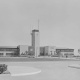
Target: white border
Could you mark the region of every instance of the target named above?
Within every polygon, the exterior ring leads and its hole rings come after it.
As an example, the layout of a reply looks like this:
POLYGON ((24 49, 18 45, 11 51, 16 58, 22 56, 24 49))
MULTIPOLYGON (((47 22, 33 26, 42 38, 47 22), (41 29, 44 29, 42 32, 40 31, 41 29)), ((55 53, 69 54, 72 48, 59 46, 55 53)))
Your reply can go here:
POLYGON ((41 72, 41 69, 40 71, 28 73, 24 73, 16 74, 11 74, 11 76, 23 76, 30 75, 37 74, 41 72))

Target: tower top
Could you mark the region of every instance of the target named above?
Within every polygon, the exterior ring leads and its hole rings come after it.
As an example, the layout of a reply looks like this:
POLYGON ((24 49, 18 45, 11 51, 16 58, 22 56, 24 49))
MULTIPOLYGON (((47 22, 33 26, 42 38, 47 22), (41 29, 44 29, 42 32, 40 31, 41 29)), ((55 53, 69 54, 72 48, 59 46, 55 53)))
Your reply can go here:
POLYGON ((35 29, 33 30, 31 31, 33 32, 39 32, 39 30, 35 29))

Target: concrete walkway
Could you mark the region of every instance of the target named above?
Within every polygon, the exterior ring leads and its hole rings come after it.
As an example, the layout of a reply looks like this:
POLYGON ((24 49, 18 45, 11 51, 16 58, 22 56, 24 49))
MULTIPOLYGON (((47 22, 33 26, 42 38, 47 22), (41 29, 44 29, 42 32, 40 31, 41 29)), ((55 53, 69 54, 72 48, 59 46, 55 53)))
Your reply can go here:
POLYGON ((31 67, 19 66, 8 66, 8 71, 10 72, 11 76, 20 76, 31 75, 36 74, 41 72, 41 70, 31 67))
POLYGON ((80 64, 71 64, 73 65, 69 65, 68 67, 80 69, 80 64))

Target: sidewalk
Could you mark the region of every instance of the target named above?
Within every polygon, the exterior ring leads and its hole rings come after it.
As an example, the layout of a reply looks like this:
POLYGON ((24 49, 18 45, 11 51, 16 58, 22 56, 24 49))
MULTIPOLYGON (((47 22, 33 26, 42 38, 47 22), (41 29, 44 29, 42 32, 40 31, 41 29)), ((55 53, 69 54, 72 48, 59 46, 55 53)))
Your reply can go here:
POLYGON ((68 67, 80 69, 80 64, 71 64, 73 65, 69 65, 68 67))
POLYGON ((61 59, 67 59, 76 60, 80 60, 80 59, 74 58, 70 58, 58 57, 61 59))

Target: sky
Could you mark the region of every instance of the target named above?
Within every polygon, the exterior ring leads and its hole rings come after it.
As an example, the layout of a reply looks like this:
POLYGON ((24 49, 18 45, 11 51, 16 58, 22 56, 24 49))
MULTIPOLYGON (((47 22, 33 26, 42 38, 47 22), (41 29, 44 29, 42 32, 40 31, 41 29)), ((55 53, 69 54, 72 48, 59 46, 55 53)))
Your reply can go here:
POLYGON ((9 46, 26 45, 31 45, 31 30, 34 29, 38 29, 38 18, 39 20, 40 39, 40 45, 43 46, 53 46, 62 47, 73 48, 77 51, 80 47, 80 36, 79 38, 80 32, 80 1, 78 0, 0 0, 0 46, 9 46))

